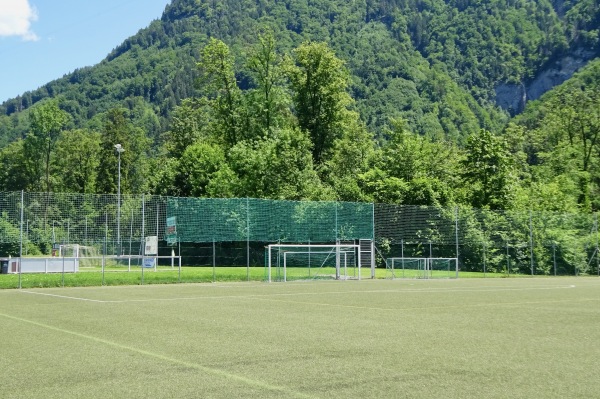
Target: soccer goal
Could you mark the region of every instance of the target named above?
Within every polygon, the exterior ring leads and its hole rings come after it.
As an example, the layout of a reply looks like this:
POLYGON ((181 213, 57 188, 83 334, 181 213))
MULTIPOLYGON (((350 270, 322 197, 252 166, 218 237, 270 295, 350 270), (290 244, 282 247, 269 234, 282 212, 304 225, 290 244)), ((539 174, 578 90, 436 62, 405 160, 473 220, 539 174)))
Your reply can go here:
POLYGON ((420 279, 443 278, 458 278, 458 258, 419 258, 397 257, 396 258, 386 258, 386 277, 391 279, 400 278, 416 278, 420 279))
POLYGON ((457 258, 428 258, 428 268, 429 278, 458 278, 459 271, 458 260, 457 258))
POLYGON ((321 279, 361 279, 361 246, 354 244, 270 244, 267 248, 267 267, 268 281, 279 281, 321 279))
POLYGON ((396 279, 397 278, 424 278, 427 262, 427 258, 403 257, 396 258, 386 258, 386 278, 396 279))
POLYGON ((81 268, 106 268, 104 267, 118 268, 127 267, 129 272, 131 270, 131 266, 140 266, 144 257, 140 255, 108 255, 103 253, 102 248, 77 244, 62 244, 58 246, 58 250, 55 255, 57 257, 69 257, 76 258, 81 268))
POLYGON ((172 271, 177 266, 181 269, 181 255, 177 256, 174 250, 171 251, 171 255, 158 255, 158 248, 156 243, 154 249, 149 250, 147 245, 144 255, 136 254, 110 255, 104 254, 101 249, 93 246, 86 246, 78 244, 62 244, 57 246, 57 250, 54 254, 53 258, 71 258, 75 259, 81 268, 108 270, 115 271, 126 271, 130 272, 140 268, 158 270, 159 259, 163 265, 168 267, 169 262, 172 271))
POLYGON ((77 244, 62 244, 58 246, 58 251, 55 255, 59 257, 69 257, 78 259, 79 266, 86 267, 99 266, 101 257, 100 256, 100 251, 96 247, 77 244))

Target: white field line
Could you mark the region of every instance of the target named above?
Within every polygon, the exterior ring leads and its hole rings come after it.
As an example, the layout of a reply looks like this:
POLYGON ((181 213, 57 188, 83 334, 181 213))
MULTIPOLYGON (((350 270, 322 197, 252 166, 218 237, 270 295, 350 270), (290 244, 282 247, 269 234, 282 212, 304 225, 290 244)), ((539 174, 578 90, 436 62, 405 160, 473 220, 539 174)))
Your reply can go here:
POLYGON ((17 292, 28 294, 38 295, 58 298, 65 299, 81 301, 100 303, 102 303, 107 302, 102 300, 97 300, 86 298, 60 295, 41 292, 37 292, 25 290, 20 290, 17 292))
POLYGON ((265 382, 229 372, 225 370, 206 366, 193 362, 187 361, 153 352, 126 345, 113 341, 73 331, 50 325, 6 314, 0 313, 0 316, 8 319, 73 336, 89 341, 134 353, 140 355, 160 361, 192 368, 201 372, 222 378, 239 382, 262 390, 279 392, 282 397, 307 398, 313 398, 315 397, 301 392, 296 391, 284 386, 275 385, 265 382))
POLYGON ((506 302, 475 303, 471 304, 432 306, 400 307, 387 307, 369 306, 347 305, 336 303, 329 303, 313 302, 289 300, 273 298, 255 298, 260 300, 280 303, 297 304, 324 307, 347 308, 352 309, 390 311, 396 312, 399 311, 427 310, 436 309, 460 309, 475 308, 498 307, 505 307, 529 305, 542 305, 563 303, 600 301, 600 299, 574 299, 554 300, 532 301, 506 302))
POLYGON ((545 290, 568 289, 576 288, 575 285, 566 285, 562 286, 538 286, 516 287, 486 287, 464 288, 453 288, 449 287, 435 288, 379 290, 358 290, 309 292, 253 294, 228 295, 192 296, 165 298, 111 300, 99 300, 80 297, 60 295, 34 291, 23 290, 18 291, 26 294, 39 295, 57 298, 98 303, 111 303, 115 304, 124 303, 165 302, 217 299, 262 299, 269 300, 269 298, 294 297, 309 296, 359 294, 396 293, 394 294, 411 293, 424 293, 485 292, 526 291, 545 290))

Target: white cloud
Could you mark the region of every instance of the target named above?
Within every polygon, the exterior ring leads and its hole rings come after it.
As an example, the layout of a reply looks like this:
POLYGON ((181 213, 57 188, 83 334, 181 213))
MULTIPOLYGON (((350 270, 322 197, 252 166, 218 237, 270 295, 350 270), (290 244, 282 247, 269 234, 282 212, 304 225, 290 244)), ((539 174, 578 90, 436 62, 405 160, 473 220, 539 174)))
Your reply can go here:
POLYGON ((0 37, 15 36, 21 37, 23 40, 32 41, 38 40, 37 36, 31 29, 31 23, 37 20, 37 14, 36 9, 29 4, 29 0, 0 0, 0 37))

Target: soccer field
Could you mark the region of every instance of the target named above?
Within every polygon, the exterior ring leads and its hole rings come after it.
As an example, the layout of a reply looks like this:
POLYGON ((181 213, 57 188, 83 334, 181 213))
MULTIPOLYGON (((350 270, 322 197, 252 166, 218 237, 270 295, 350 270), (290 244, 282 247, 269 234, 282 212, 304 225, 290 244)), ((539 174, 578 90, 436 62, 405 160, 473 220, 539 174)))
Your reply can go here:
POLYGON ((571 278, 320 281, 284 283, 229 283, 0 290, 0 398, 429 398, 593 398, 600 392, 600 278, 571 278))

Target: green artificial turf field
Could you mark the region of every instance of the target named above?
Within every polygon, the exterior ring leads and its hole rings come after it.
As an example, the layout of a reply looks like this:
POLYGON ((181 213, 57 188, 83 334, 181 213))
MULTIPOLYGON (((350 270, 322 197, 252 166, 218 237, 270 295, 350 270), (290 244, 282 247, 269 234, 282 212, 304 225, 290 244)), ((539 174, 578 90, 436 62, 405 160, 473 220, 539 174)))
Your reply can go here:
POLYGON ((283 283, 253 282, 0 290, 0 398, 451 398, 593 398, 600 392, 598 366, 600 359, 600 279, 591 277, 559 278, 415 280, 310 281, 283 283))

